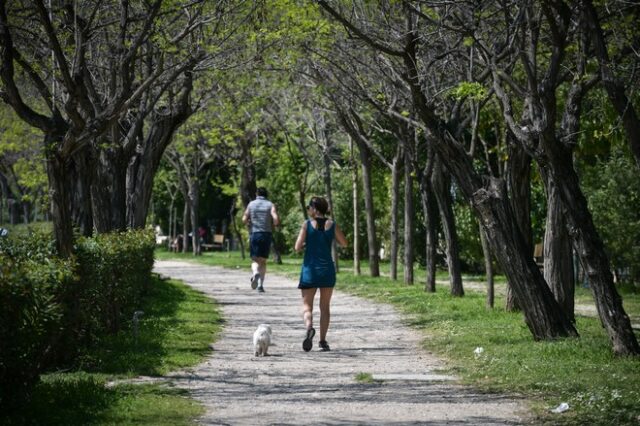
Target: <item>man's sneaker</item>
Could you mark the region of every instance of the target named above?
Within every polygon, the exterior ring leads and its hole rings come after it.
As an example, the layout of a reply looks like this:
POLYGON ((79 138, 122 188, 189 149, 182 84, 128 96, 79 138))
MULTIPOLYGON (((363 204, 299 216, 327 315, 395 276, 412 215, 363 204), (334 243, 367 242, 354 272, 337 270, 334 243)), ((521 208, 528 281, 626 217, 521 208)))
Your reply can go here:
POLYGON ((259 292, 264 293, 265 291, 263 286, 261 284, 260 287, 259 285, 257 289, 258 291, 259 292))
POLYGON ((251 287, 252 289, 256 289, 258 285, 258 283, 260 276, 257 272, 256 275, 255 273, 251 278, 251 287))
POLYGON ((322 340, 318 342, 320 343, 319 344, 321 351, 330 351, 330 348, 326 340, 322 340))
POLYGON ((302 344, 302 347, 305 352, 309 352, 312 348, 312 344, 313 346, 312 340, 315 334, 315 329, 312 327, 306 330, 306 336, 302 344))

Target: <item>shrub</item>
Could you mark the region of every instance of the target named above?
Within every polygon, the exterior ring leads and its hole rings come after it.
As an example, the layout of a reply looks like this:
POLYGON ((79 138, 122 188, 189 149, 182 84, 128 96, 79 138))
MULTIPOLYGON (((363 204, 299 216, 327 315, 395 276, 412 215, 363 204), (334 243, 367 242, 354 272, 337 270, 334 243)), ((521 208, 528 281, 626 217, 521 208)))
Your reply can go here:
POLYGON ((90 338, 93 334, 105 331, 113 333, 121 329, 123 322, 129 319, 140 304, 140 299, 147 289, 153 264, 155 243, 152 231, 132 230, 119 233, 103 234, 90 238, 80 238, 77 245, 78 270, 81 282, 70 296, 68 304, 77 318, 73 327, 78 335, 90 338))
POLYGON ((69 260, 61 260, 49 254, 51 247, 47 243, 51 240, 39 235, 29 237, 14 245, 4 241, 0 247, 0 327, 0 406, 9 411, 16 403, 29 399, 30 390, 42 371, 48 367, 55 354, 57 345, 63 333, 62 326, 64 309, 60 302, 61 291, 73 282, 74 262, 69 260), (39 240, 45 244, 35 244, 39 240))
POLYGON ((140 300, 149 285, 155 241, 152 231, 133 230, 121 233, 104 234, 91 238, 79 238, 76 248, 77 257, 67 260, 59 259, 55 254, 54 241, 49 234, 33 232, 18 239, 0 239, 0 352, 0 404, 6 412, 17 403, 28 400, 30 391, 41 373, 52 366, 70 362, 77 356, 79 348, 91 344, 98 335, 118 331, 140 305, 140 300))

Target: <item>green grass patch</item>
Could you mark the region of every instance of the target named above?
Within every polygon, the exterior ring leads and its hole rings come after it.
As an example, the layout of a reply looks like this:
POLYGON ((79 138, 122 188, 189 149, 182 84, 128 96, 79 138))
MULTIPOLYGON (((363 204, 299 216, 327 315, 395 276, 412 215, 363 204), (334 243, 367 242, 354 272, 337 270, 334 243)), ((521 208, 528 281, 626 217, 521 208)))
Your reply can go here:
POLYGON ((364 372, 356 373, 355 380, 362 383, 374 383, 374 379, 372 374, 370 373, 364 372))
MULTIPOLYGON (((504 298, 497 296, 494 310, 485 308, 485 296, 482 292, 470 291, 462 298, 450 297, 447 286, 438 285, 436 293, 424 293, 422 284, 408 286, 402 285, 402 276, 396 283, 385 277, 377 278, 353 275, 350 262, 345 261, 339 274, 337 288, 360 296, 395 305, 404 312, 409 323, 425 333, 424 345, 430 350, 447 359, 450 370, 466 383, 484 390, 520 394, 529 400, 536 415, 536 423, 576 425, 589 424, 638 424, 640 417, 640 359, 613 357, 609 340, 597 318, 577 317, 577 327, 581 337, 577 339, 565 339, 549 342, 534 342, 521 313, 504 312, 504 298), (568 412, 553 415, 549 410, 566 401, 571 406, 568 412), (485 349, 479 356, 473 352, 478 346, 485 349)), ((181 258, 196 262, 233 268, 249 268, 249 259, 242 260, 238 253, 215 253, 197 257, 180 255, 181 258)), ((621 288, 625 308, 632 318, 637 318, 640 313, 640 294, 633 289, 621 288)), ((288 258, 280 265, 269 262, 269 271, 281 273, 294 278, 299 274, 300 258, 288 258)), ((577 292, 576 302, 588 302, 590 290, 579 288, 577 292)), ((368 379, 367 373, 359 373, 355 379, 362 382, 368 379)), ((171 253, 165 253, 158 258, 176 258, 171 253)), ((363 274, 367 273, 366 262, 362 268, 363 274)), ((447 279, 446 274, 441 274, 438 279, 447 279)))
POLYGON ((36 388, 33 399, 19 414, 12 417, 4 424, 93 425, 131 424, 164 425, 188 425, 205 410, 202 406, 187 397, 186 392, 161 384, 143 385, 123 384, 111 387, 104 386, 109 380, 134 377, 140 375, 162 376, 171 371, 191 366, 201 362, 210 350, 209 345, 220 330, 222 322, 218 308, 210 299, 179 282, 155 278, 141 308, 144 313, 140 319, 138 338, 134 337, 133 324, 116 335, 104 337, 98 346, 87 351, 80 359, 80 366, 73 371, 44 374, 36 388))

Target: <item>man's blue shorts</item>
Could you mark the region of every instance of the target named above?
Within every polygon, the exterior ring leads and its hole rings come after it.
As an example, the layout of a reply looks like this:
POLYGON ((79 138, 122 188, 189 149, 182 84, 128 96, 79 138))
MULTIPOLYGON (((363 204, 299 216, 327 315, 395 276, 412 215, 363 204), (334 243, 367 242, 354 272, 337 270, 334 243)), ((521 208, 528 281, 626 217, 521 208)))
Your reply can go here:
POLYGON ((255 257, 268 258, 269 256, 272 239, 272 233, 268 232, 252 232, 250 240, 250 257, 254 258, 255 257))

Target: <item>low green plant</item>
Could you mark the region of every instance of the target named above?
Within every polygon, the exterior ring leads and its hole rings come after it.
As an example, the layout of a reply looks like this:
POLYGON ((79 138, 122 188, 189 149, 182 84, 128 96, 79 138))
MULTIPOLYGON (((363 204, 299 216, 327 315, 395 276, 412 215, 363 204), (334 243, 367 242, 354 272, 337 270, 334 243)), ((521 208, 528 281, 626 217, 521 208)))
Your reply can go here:
POLYGON ((374 381, 373 375, 370 373, 364 372, 360 372, 356 374, 355 379, 356 381, 364 383, 373 383, 374 381))

